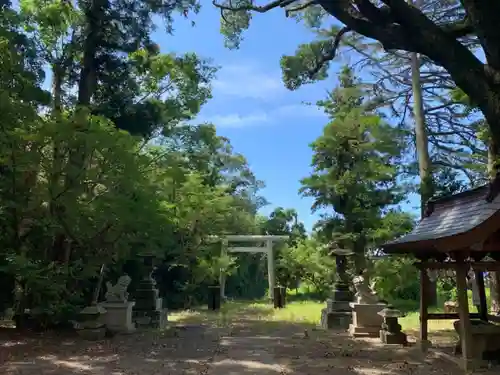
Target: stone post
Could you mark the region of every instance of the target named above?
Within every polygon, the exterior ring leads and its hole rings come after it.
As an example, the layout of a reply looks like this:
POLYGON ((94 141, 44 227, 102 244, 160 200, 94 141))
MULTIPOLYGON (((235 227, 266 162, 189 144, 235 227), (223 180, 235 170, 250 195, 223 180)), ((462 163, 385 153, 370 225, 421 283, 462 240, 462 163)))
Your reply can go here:
POLYGON ((274 308, 284 308, 286 304, 286 288, 282 286, 278 286, 274 288, 273 301, 274 308))
POLYGON ((272 240, 267 240, 266 244, 267 254, 268 277, 270 298, 273 302, 274 300, 275 278, 275 261, 274 257, 273 244, 272 240))
POLYGON ((220 286, 209 286, 208 289, 208 309, 214 311, 220 310, 221 304, 221 295, 220 286))

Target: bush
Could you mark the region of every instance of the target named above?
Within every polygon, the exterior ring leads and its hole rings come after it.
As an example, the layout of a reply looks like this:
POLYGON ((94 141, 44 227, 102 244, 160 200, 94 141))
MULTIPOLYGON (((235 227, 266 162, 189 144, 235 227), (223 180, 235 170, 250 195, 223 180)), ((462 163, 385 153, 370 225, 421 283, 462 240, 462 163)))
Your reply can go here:
POLYGON ((330 292, 334 280, 335 268, 335 262, 319 241, 314 238, 299 241, 296 246, 282 249, 280 256, 278 272, 282 273, 286 272, 286 277, 279 275, 278 279, 286 279, 293 283, 285 285, 290 288, 294 288, 297 285, 295 281, 300 280, 310 286, 317 294, 322 299, 326 298, 330 292))
POLYGON ((389 257, 385 257, 374 262, 373 267, 373 274, 372 278, 375 290, 381 298, 390 302, 401 300, 409 300, 418 301, 420 295, 419 272, 413 264, 413 258, 407 257, 398 257, 393 256, 389 257))

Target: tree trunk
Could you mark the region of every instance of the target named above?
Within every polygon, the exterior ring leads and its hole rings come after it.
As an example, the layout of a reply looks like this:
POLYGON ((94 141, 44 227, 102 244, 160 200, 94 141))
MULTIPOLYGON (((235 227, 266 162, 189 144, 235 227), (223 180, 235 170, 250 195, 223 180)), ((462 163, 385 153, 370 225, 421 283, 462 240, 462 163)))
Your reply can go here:
MULTIPOLYGON (((423 218, 428 200, 434 195, 434 184, 432 172, 432 163, 430 157, 428 143, 428 135, 426 126, 423 102, 423 98, 420 79, 420 59, 417 53, 412 52, 411 57, 412 87, 413 97, 413 110, 415 121, 416 146, 419 169, 421 204, 421 218, 423 218)), ((437 306, 437 285, 436 281, 431 281, 429 285, 429 292, 428 299, 430 306, 437 306)))
MULTIPOLYGON (((489 272, 490 280, 490 297, 491 309, 493 314, 500 314, 500 272, 489 272)), ((492 140, 490 139, 488 146, 488 175, 490 179, 496 178, 497 168, 497 161, 499 153, 499 149, 497 144, 492 140)))
MULTIPOLYGON (((101 44, 100 39, 101 26, 107 6, 107 0, 95 0, 90 3, 90 8, 85 9, 85 19, 86 23, 85 32, 85 39, 83 45, 83 63, 80 74, 78 88, 77 109, 74 118, 75 132, 86 132, 88 125, 88 107, 90 103, 97 84, 96 79, 96 56, 101 44)), ((67 169, 65 179, 65 190, 70 190, 77 189, 82 172, 85 168, 85 161, 87 157, 87 151, 85 146, 85 142, 79 142, 70 151, 67 169)))
MULTIPOLYGON (((62 191, 61 179, 64 160, 63 146, 59 138, 55 137, 52 152, 53 161, 49 184, 50 200, 49 210, 51 215, 56 221, 60 219, 59 215, 63 215, 64 209, 59 202, 62 191)), ((58 126, 62 125, 62 85, 64 81, 64 68, 61 63, 55 62, 52 66, 52 115, 58 126)), ((66 236, 64 232, 61 228, 61 231, 55 235, 52 245, 52 249, 51 260, 67 264, 65 261, 70 255, 68 252, 71 246, 67 246, 66 236)))
MULTIPOLYGON (((81 192, 82 181, 88 155, 86 142, 78 139, 78 133, 86 133, 88 126, 88 112, 92 97, 96 87, 96 54, 102 43, 100 41, 101 25, 105 15, 105 10, 108 4, 108 0, 93 0, 83 9, 86 22, 83 45, 83 62, 80 74, 78 86, 77 108, 73 117, 73 122, 76 141, 69 148, 68 160, 64 170, 64 179, 62 190, 66 196, 66 200, 76 203, 81 192)), ((56 255, 61 262, 69 263, 71 252, 71 244, 68 240, 69 234, 67 228, 55 236, 54 245, 56 255)), ((64 206, 55 204, 57 218, 64 228, 64 223, 66 210, 64 206)), ((57 113, 57 108, 61 107, 60 96, 55 98, 54 107, 57 113)), ((62 82, 55 81, 54 84, 61 84, 62 82)), ((54 153, 61 151, 54 149, 54 153)), ((59 70, 64 68, 60 65, 59 70)))

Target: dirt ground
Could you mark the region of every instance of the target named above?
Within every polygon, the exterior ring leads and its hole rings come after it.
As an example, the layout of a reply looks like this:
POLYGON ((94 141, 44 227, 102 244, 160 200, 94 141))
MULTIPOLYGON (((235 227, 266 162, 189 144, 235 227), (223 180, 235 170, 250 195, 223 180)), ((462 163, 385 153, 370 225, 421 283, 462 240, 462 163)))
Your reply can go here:
MULTIPOLYGON (((119 336, 100 342, 87 342, 70 335, 65 336, 53 334, 22 336, 9 330, 0 331, 0 374, 11 375, 17 374, 30 375, 70 375, 74 374, 103 375, 185 375, 278 375, 327 375, 395 375, 402 374, 423 375, 434 374, 447 375, 464 374, 455 365, 434 356, 424 357, 416 346, 385 346, 374 340, 354 340, 344 333, 320 330, 313 325, 300 322, 271 321, 259 316, 253 316, 246 311, 229 319, 187 319, 173 323, 164 332, 147 331, 125 336, 119 336)), ((498 367, 481 374, 499 374, 498 367)))

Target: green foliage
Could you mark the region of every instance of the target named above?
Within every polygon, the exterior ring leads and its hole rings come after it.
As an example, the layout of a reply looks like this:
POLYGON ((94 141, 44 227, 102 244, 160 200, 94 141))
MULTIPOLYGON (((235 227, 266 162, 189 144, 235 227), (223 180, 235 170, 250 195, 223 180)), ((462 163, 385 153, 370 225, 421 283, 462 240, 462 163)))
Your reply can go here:
POLYGON ((416 261, 409 257, 398 257, 392 256, 379 259, 374 261, 372 277, 371 278, 374 284, 374 288, 381 298, 391 302, 395 300, 409 300, 418 301, 420 288, 419 281, 419 271, 412 264, 416 261))
POLYGON ((398 165, 400 160, 403 137, 399 130, 387 124, 375 113, 365 106, 364 95, 353 76, 350 69, 345 68, 340 78, 340 87, 333 91, 327 100, 320 104, 333 119, 325 128, 322 135, 311 145, 314 153, 312 164, 314 169, 312 175, 302 180, 302 190, 303 194, 314 198, 313 210, 326 209, 333 210, 333 215, 326 216, 318 225, 323 237, 334 242, 342 248, 348 248, 359 254, 363 254, 369 241, 368 233, 376 227, 391 205, 397 205, 403 198, 405 193, 397 179, 399 172, 398 165))
POLYGON ((328 251, 318 239, 314 238, 308 238, 299 242, 293 247, 287 247, 282 249, 279 264, 281 270, 281 282, 288 287, 294 287, 299 279, 313 286, 315 290, 321 297, 325 298, 329 292, 334 279, 335 269, 335 260, 329 255, 328 251))
POLYGON ((47 0, 21 1, 19 13, 3 4, 0 25, 0 109, 3 115, 0 160, 0 193, 1 225, 0 277, 7 293, 0 298, 2 308, 15 305, 19 312, 28 309, 39 312, 54 323, 91 300, 101 265, 107 264, 106 278, 117 278, 124 266, 136 278, 141 277, 136 255, 147 250, 164 261, 157 273, 162 294, 178 306, 203 302, 205 284, 213 282, 221 268, 228 276, 238 271, 234 258, 221 256, 206 244, 207 235, 232 233, 260 233, 255 214, 265 201, 258 193, 263 184, 253 174, 243 156, 235 153, 227 139, 218 136, 212 124, 188 125, 185 121, 194 119, 203 104, 211 97, 210 82, 215 71, 210 62, 194 54, 178 55, 160 52, 150 39, 152 14, 161 14, 170 30, 173 11, 198 11, 196 1, 173 1, 163 4, 147 1, 131 3, 106 3, 106 19, 91 18, 95 3, 85 1, 75 5, 47 0), (51 96, 41 89, 44 64, 52 69, 53 82, 51 96), (89 107, 75 107, 85 95, 91 98, 89 107), (89 47, 89 37, 100 38, 89 47), (94 76, 97 82, 86 82, 94 76))
POLYGON ((231 49, 239 48, 240 44, 243 39, 242 34, 249 27, 252 16, 251 12, 245 9, 246 6, 253 6, 253 0, 232 0, 230 1, 224 1, 222 5, 242 9, 237 11, 227 10, 221 9, 221 22, 220 31, 224 38, 225 46, 231 49))
POLYGON ((295 90, 302 85, 318 80, 325 79, 327 76, 328 64, 323 63, 322 58, 326 54, 333 48, 331 40, 321 40, 313 43, 300 45, 294 56, 283 56, 280 63, 282 68, 283 80, 286 87, 291 90, 295 90))
MULTIPOLYGON (((44 327, 67 320, 92 298, 101 265, 106 264, 106 279, 116 278, 126 267, 135 280, 140 277, 138 254, 148 250, 162 261, 155 274, 161 291, 170 308, 189 307, 204 302, 207 286, 216 283, 221 272, 228 276, 228 291, 236 296, 262 296, 267 288, 265 257, 261 254, 221 255, 220 248, 210 243, 209 235, 242 234, 289 235, 287 243, 275 245, 278 282, 292 288, 306 283, 324 299, 333 281, 335 264, 326 247, 332 240, 342 247, 351 248, 361 257, 368 250, 375 252, 381 244, 412 229, 414 219, 396 209, 406 192, 400 178, 405 133, 385 122, 383 116, 374 110, 374 100, 346 67, 339 76, 341 85, 319 104, 331 120, 313 146, 313 169, 311 176, 303 180, 303 194, 314 198, 314 208, 328 211, 309 237, 295 210, 278 207, 267 217, 258 216, 258 210, 268 202, 258 194, 264 185, 253 173, 244 156, 234 151, 229 140, 216 134, 216 124, 194 124, 197 114, 212 95, 210 84, 217 69, 210 60, 192 53, 178 55, 162 50, 152 41, 153 19, 163 17, 167 31, 171 32, 175 12, 185 16, 200 9, 198 0, 106 2, 101 9, 92 0, 74 3, 45 0, 21 0, 16 10, 4 1, 0 23, 0 111, 2 115, 0 146, 0 282, 6 291, 0 293, 1 308, 13 306, 20 312, 28 309, 42 317, 44 327), (43 90, 44 67, 51 69, 51 93, 43 90)), ((296 56, 281 59, 285 83, 291 90, 313 80, 325 78, 339 28, 320 29, 325 11, 317 5, 298 10, 286 5, 286 13, 316 29, 319 37, 314 43, 300 46, 296 56)), ((415 298, 416 278, 408 258, 383 260, 375 265, 377 288, 388 299, 415 298)), ((252 0, 231 0, 230 5, 238 11, 222 10, 222 32, 228 47, 237 49, 251 20, 252 0)), ((445 169, 436 178, 439 192, 452 192, 462 189, 456 175, 445 169)), ((485 124, 476 123, 474 128, 479 133, 485 124)))

